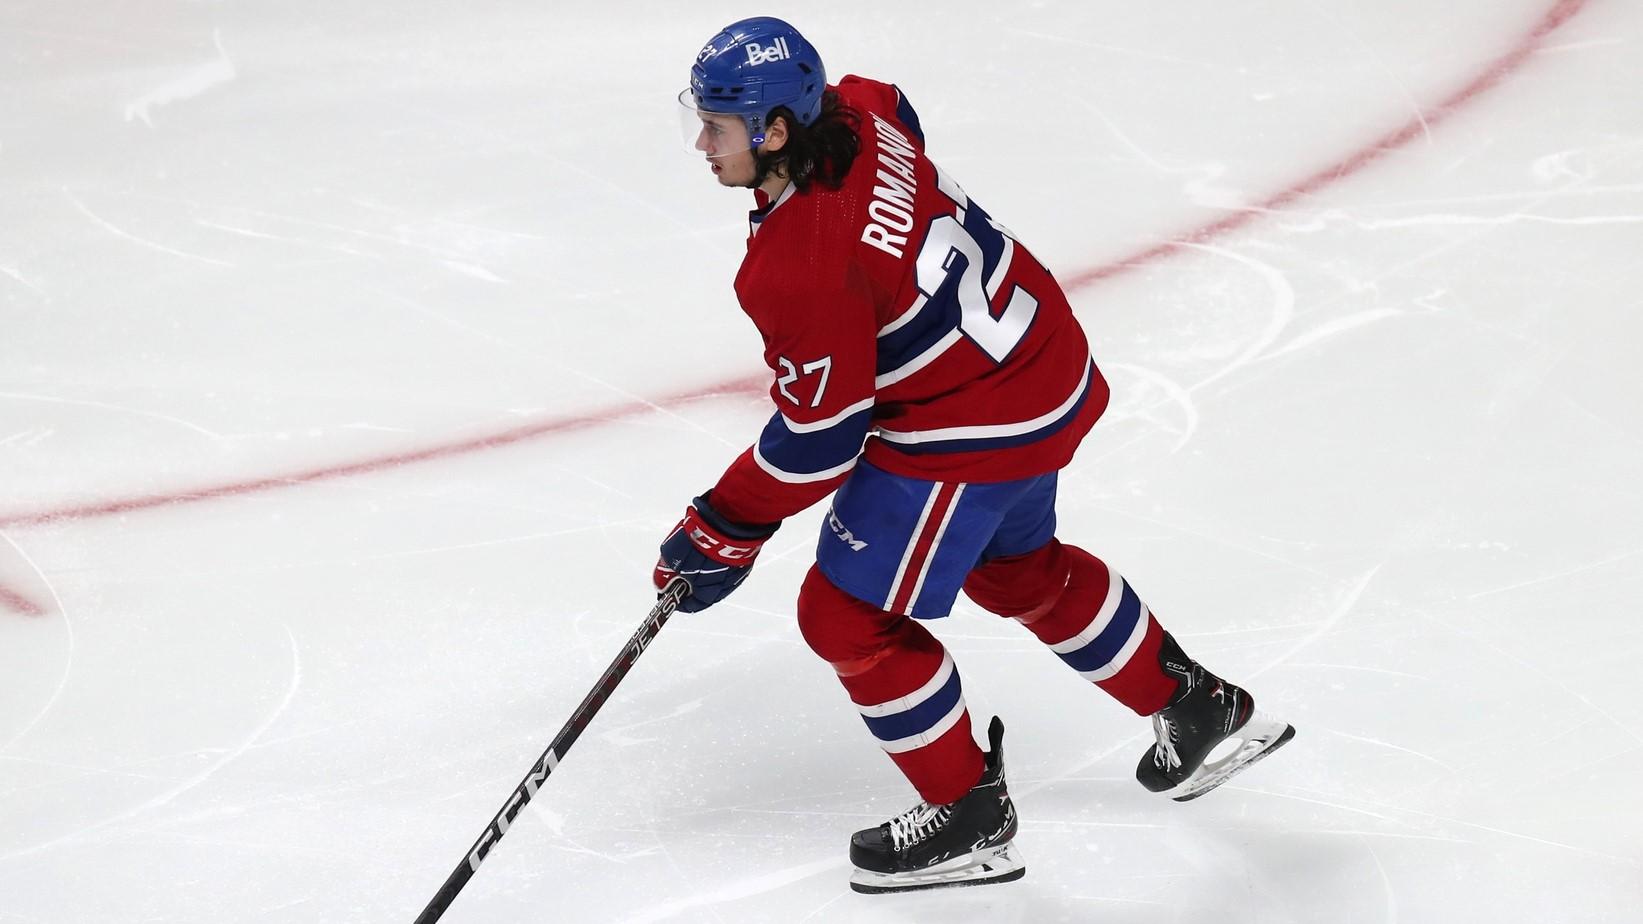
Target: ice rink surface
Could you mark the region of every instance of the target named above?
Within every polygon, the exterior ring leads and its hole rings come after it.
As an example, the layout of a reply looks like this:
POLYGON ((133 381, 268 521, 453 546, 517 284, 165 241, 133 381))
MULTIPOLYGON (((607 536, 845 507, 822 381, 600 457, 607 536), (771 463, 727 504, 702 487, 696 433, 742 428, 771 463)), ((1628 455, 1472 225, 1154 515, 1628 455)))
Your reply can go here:
POLYGON ((847 891, 846 837, 915 801, 791 618, 825 505, 787 523, 747 585, 723 607, 671 623, 446 917, 449 922, 1643 922, 1643 731, 1637 681, 1643 646, 1643 8, 1627 0, 926 4, 672 3, 6 0, 0 17, 0 922, 410 922, 644 615, 656 542, 768 416, 757 334, 732 300, 749 197, 723 189, 678 143, 671 106, 698 46, 727 21, 762 12, 788 17, 819 45, 832 73, 897 81, 922 114, 932 156, 1063 278, 1116 397, 1062 481, 1061 534, 1113 562, 1196 656, 1299 728, 1293 745, 1209 798, 1182 806, 1149 796, 1131 778, 1151 728, 1081 681, 1020 628, 965 603, 934 629, 958 658, 974 716, 1003 715, 1028 878, 1008 886, 879 898, 847 891))

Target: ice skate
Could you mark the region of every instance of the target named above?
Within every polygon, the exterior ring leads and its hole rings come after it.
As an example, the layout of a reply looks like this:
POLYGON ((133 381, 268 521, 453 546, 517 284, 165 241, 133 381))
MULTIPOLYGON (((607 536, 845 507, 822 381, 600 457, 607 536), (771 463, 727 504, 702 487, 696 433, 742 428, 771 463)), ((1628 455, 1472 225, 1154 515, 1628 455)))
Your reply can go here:
POLYGON ((856 832, 851 839, 850 857, 856 869, 851 878, 851 889, 864 893, 882 893, 955 886, 969 886, 1020 879, 1026 868, 1011 844, 1018 822, 1005 782, 1001 744, 1004 725, 996 716, 989 725, 990 748, 980 780, 964 797, 949 805, 933 805, 923 802, 882 825, 856 832))
POLYGON ((1289 741, 1294 736, 1294 727, 1255 710, 1252 698, 1242 689, 1217 677, 1186 656, 1167 632, 1158 657, 1165 672, 1177 678, 1179 687, 1170 704, 1152 716, 1157 742, 1142 758, 1136 770, 1137 780, 1150 791, 1162 793, 1177 801, 1187 801, 1202 796, 1289 741))

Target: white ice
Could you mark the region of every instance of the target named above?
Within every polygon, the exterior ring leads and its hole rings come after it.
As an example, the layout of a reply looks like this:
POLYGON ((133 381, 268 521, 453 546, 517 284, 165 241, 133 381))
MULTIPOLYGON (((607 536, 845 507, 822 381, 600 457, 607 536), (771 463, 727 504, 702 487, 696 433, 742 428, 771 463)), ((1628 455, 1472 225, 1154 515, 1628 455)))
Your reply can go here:
POLYGON ((1062 276, 1115 389, 1115 403, 1062 480, 1061 533, 1119 567, 1190 651, 1299 728, 1289 748, 1205 800, 1183 805, 1152 799, 1131 778, 1150 727, 1077 678, 1018 627, 964 604, 935 630, 960 662, 973 715, 1003 715, 1028 877, 1010 886, 878 898, 846 890, 845 839, 915 799, 795 629, 791 601, 813 554, 819 509, 786 524, 746 587, 723 607, 671 623, 451 909, 448 922, 1643 922, 1640 667, 1643 636, 1643 11, 1618 0, 945 4, 718 4, 383 0, 8 0, 0 20, 0 922, 410 922, 645 614, 656 541, 762 424, 760 342, 731 295, 749 205, 679 147, 670 106, 698 46, 727 21, 764 11, 790 18, 822 47, 831 70, 897 81, 921 111, 932 156, 1062 276))

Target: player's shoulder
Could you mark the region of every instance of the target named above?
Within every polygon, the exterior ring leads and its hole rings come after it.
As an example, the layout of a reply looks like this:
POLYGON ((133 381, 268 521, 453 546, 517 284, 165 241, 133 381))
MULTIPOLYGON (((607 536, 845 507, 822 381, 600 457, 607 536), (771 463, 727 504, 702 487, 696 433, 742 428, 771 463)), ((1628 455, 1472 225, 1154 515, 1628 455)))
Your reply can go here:
POLYGON ((861 221, 851 195, 814 184, 808 190, 795 193, 776 208, 757 233, 736 284, 745 309, 759 321, 800 320, 818 306, 835 306, 870 298, 870 288, 864 284, 857 243, 861 221))
POLYGON ((851 261, 854 215, 850 196, 841 196, 840 191, 812 185, 810 189, 795 194, 782 203, 758 231, 750 256, 756 253, 755 269, 766 292, 783 300, 790 298, 794 289, 810 289, 831 286, 841 279, 851 261))
POLYGON ((893 110, 899 96, 899 91, 891 84, 858 75, 851 74, 843 76, 833 88, 841 98, 858 109, 865 108, 877 111, 893 110))
POLYGON ((924 145, 924 135, 917 112, 898 85, 855 75, 845 75, 834 88, 844 102, 872 122, 872 116, 894 121, 920 146, 924 145))

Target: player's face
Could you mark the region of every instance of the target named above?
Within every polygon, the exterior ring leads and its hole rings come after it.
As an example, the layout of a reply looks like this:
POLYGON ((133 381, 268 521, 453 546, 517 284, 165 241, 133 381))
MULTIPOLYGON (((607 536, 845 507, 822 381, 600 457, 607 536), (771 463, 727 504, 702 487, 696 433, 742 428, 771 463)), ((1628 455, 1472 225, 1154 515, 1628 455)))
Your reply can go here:
POLYGON ((750 186, 757 174, 757 167, 745 123, 738 117, 697 111, 700 127, 693 147, 703 154, 712 172, 723 186, 750 186))

